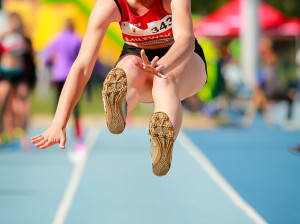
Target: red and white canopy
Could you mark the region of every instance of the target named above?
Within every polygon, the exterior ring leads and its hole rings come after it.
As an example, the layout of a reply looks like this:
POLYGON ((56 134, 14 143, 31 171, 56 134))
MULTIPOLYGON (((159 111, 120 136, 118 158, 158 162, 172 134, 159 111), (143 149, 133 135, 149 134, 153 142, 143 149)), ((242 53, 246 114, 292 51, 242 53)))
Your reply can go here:
MULTIPOLYGON (((230 0, 229 2, 219 9, 212 13, 202 18, 199 22, 194 28, 195 36, 225 37, 232 37, 240 35, 242 22, 241 17, 241 0, 230 0)), ((283 13, 267 4, 263 2, 259 2, 259 7, 258 19, 260 27, 264 32, 269 30, 275 35, 300 35, 300 24, 299 19, 286 19, 283 13)))

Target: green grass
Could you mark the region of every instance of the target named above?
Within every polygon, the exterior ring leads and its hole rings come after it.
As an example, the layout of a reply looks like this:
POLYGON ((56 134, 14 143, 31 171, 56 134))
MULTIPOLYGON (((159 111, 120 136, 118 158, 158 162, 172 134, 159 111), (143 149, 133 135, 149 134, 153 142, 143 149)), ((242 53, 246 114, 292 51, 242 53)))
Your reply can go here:
MULTIPOLYGON (((44 96, 40 95, 36 89, 30 96, 31 108, 31 115, 44 115, 54 114, 56 106, 56 90, 53 88, 51 88, 48 94, 44 96)), ((80 110, 82 115, 104 115, 104 111, 101 92, 102 86, 93 85, 92 90, 91 98, 89 101, 87 98, 87 91, 84 91, 79 101, 80 110)), ((146 113, 145 108, 138 104, 138 105, 133 112, 136 115, 140 115, 146 113)))

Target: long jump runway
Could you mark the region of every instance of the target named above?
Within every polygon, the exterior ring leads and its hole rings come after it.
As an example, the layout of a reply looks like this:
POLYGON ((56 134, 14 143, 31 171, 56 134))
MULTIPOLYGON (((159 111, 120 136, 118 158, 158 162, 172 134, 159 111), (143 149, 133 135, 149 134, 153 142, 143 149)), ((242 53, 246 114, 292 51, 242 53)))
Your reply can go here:
MULTIPOLYGON (((249 205, 227 181, 194 143, 188 136, 192 136, 198 132, 181 133, 175 145, 171 170, 165 177, 157 177, 152 174, 149 139, 146 128, 130 128, 120 135, 112 135, 104 128, 89 128, 86 132, 85 142, 87 149, 87 154, 74 162, 70 157, 73 145, 72 133, 69 133, 67 150, 61 150, 56 147, 46 150, 37 150, 30 153, 26 153, 20 150, 0 150, 0 224, 63 224, 144 224, 163 223, 178 224, 232 224, 267 223, 254 208, 249 205)), ((32 128, 31 135, 37 134, 39 130, 32 128)), ((201 134, 193 139, 197 140, 201 134)))

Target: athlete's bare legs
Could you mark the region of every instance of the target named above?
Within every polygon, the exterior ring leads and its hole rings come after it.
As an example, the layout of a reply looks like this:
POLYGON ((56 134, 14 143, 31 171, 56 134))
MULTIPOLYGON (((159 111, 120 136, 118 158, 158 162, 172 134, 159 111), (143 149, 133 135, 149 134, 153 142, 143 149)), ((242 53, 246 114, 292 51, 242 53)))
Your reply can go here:
MULTIPOLYGON (((169 170, 171 165, 173 145, 178 135, 182 124, 183 114, 181 100, 193 95, 199 91, 205 84, 207 77, 204 62, 197 54, 193 53, 185 60, 179 64, 174 66, 175 68, 166 74, 162 70, 164 66, 156 66, 159 57, 155 57, 152 62, 149 62, 144 52, 145 51, 141 51, 141 57, 134 55, 127 55, 121 58, 116 65, 116 69, 112 70, 109 74, 104 84, 104 91, 107 97, 109 90, 114 98, 118 99, 119 90, 110 88, 119 88, 118 86, 112 87, 110 83, 120 82, 124 84, 122 80, 123 75, 120 69, 125 71, 127 79, 127 87, 122 86, 122 89, 127 89, 126 99, 128 111, 134 109, 139 101, 144 102, 154 102, 155 107, 154 112, 150 120, 149 129, 151 144, 151 153, 153 173, 158 176, 164 176, 169 170), (115 77, 113 81, 108 81, 111 80, 115 77)), ((107 119, 108 128, 112 133, 117 134, 121 133, 124 129, 123 120, 116 112, 120 107, 110 107, 115 102, 121 102, 112 100, 110 102, 106 101, 109 98, 105 98, 105 105, 108 105, 109 111, 107 119)))
POLYGON ((204 85, 207 79, 205 67, 204 63, 200 57, 194 53, 190 57, 168 74, 169 79, 162 79, 158 77, 155 77, 153 82, 152 95, 154 100, 155 106, 155 112, 162 111, 167 113, 174 127, 175 135, 175 139, 178 134, 181 127, 183 115, 182 108, 181 100, 193 95, 199 91, 204 85))
MULTIPOLYGON (((140 60, 139 56, 133 55, 127 55, 120 59, 116 65, 117 68, 122 68, 125 72, 127 76, 127 96, 126 94, 127 107, 128 111, 130 111, 134 109, 143 96, 143 92, 145 92, 141 90, 144 89, 147 83, 147 79, 152 76, 153 78, 153 74, 149 74, 138 67, 133 63, 134 57, 138 60, 140 60)), ((151 93, 149 88, 148 94, 152 94, 151 93)))
POLYGON ((180 65, 179 65, 172 71, 167 74, 168 78, 166 79, 155 76, 153 74, 146 72, 134 64, 134 59, 142 61, 140 57, 133 55, 124 56, 115 66, 121 68, 126 72, 128 84, 127 97, 128 111, 133 110, 139 101, 146 102, 154 102, 155 106, 155 112, 165 112, 169 117, 174 127, 175 137, 176 138, 181 127, 183 116, 181 101, 182 100, 197 93, 204 85, 207 78, 204 62, 197 54, 193 53, 193 54, 180 65))

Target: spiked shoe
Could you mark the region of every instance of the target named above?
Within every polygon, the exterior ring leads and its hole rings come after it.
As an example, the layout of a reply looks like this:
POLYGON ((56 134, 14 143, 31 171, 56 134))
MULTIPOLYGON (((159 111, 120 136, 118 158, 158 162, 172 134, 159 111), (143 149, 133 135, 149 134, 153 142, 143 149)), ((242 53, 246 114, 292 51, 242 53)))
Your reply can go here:
POLYGON ((122 133, 125 128, 126 123, 127 109, 126 97, 127 89, 127 79, 124 70, 117 68, 113 68, 108 74, 104 82, 102 94, 105 112, 106 112, 106 120, 107 126, 110 132, 114 134, 118 134, 122 133))
POLYGON ((161 176, 166 175, 170 168, 172 159, 172 155, 174 140, 174 129, 172 124, 167 114, 163 112, 157 112, 152 115, 150 121, 149 128, 149 132, 151 144, 151 148, 152 168, 154 175, 161 176))

